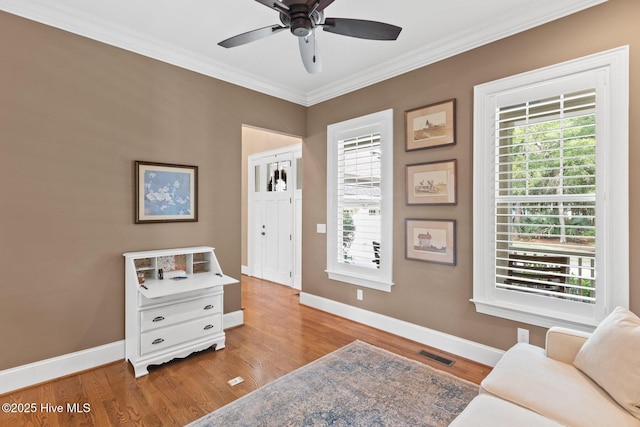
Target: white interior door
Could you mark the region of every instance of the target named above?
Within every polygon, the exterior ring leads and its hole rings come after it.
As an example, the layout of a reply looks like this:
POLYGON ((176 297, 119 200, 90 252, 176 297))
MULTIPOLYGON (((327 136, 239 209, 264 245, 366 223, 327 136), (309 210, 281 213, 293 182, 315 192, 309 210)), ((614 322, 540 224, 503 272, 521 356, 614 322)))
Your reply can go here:
POLYGON ((249 262, 253 276, 289 286, 294 286, 294 247, 296 240, 295 231, 295 207, 293 198, 295 193, 295 165, 292 151, 260 157, 251 157, 249 169, 250 173, 249 182, 254 185, 249 190, 249 262))

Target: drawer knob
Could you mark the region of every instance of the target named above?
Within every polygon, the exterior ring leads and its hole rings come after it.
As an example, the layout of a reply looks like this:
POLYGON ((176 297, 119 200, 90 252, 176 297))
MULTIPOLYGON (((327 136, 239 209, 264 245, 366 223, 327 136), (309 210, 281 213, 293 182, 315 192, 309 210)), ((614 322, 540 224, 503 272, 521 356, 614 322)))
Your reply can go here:
POLYGON ((154 340, 153 340, 152 344, 154 345, 159 344, 165 341, 164 340, 163 338, 158 338, 154 340))
POLYGON ((206 305, 204 308, 204 310, 209 310, 214 308, 214 305, 208 304, 210 305, 206 305))
POLYGON ((210 324, 209 324, 205 326, 204 329, 204 330, 208 330, 214 328, 214 326, 210 324))
POLYGON ((153 322, 157 322, 161 321, 165 319, 163 316, 159 316, 155 317, 152 321, 153 322))

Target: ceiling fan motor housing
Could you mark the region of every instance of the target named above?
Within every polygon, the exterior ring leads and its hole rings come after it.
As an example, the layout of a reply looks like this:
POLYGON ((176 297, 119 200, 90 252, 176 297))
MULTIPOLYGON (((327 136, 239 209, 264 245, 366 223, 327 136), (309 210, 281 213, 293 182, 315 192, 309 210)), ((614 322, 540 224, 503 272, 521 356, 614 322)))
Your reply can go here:
POLYGON ((323 16, 323 12, 314 11, 310 14, 311 9, 309 7, 306 3, 295 3, 293 4, 289 4, 289 9, 288 13, 280 12, 280 19, 283 25, 291 27, 290 28, 291 33, 298 37, 308 37, 317 25, 322 22, 323 16))

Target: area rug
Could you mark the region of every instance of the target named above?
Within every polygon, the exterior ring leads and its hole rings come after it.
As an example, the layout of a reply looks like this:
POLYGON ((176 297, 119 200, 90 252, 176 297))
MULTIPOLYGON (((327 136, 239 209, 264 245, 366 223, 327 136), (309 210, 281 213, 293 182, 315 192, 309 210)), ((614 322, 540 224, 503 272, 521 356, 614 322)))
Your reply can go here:
POLYGON ((223 426, 394 426, 447 426, 478 393, 478 386, 420 363, 360 341, 354 342, 290 373, 191 423, 188 427, 223 426))

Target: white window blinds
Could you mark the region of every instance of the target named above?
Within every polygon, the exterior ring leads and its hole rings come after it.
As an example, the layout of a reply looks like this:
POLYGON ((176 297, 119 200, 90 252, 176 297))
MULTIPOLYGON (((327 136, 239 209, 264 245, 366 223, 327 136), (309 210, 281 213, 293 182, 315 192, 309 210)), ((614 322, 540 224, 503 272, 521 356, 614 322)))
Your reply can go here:
POLYGON ((628 306, 629 297, 628 104, 629 50, 626 46, 478 85, 474 89, 474 152, 473 301, 478 312, 544 327, 559 326, 590 330, 617 306, 628 306))
POLYGON ((381 216, 381 164, 380 133, 373 133, 339 141, 337 157, 337 215, 338 235, 336 253, 338 263, 355 265, 367 268, 380 268, 381 216))
POLYGON ((596 179, 596 96, 595 88, 499 108, 496 116, 495 187, 495 214, 496 240, 495 275, 497 288, 529 293, 587 303, 595 303, 596 179))
POLYGON ((327 126, 327 272, 329 279, 383 291, 390 293, 393 283, 393 110, 389 109, 333 124, 327 126))

